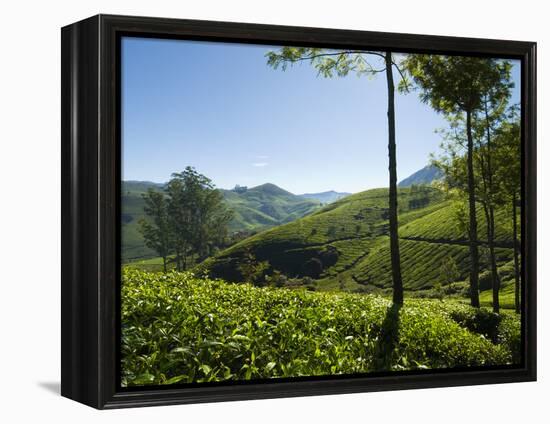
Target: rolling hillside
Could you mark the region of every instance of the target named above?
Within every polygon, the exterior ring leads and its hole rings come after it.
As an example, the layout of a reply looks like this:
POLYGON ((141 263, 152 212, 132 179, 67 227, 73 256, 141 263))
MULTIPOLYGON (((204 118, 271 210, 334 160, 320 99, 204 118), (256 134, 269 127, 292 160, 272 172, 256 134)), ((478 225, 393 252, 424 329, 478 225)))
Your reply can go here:
POLYGON ((163 185, 156 183, 144 181, 123 181, 121 188, 121 236, 122 240, 121 247, 123 261, 140 258, 150 258, 156 256, 155 252, 144 245, 142 236, 138 229, 139 229, 138 223, 140 219, 144 217, 143 210, 144 201, 143 203, 142 195, 150 188, 160 190, 163 185))
POLYGON ((429 184, 436 180, 442 179, 443 174, 439 169, 432 165, 427 165, 427 166, 414 173, 408 177, 399 182, 397 186, 405 188, 414 185, 429 184))
MULTIPOLYGON (((316 289, 341 289, 361 291, 387 291, 391 285, 391 272, 388 230, 387 189, 375 189, 352 195, 335 202, 312 214, 288 224, 264 231, 233 246, 202 264, 201 271, 207 270, 212 277, 218 277, 233 281, 242 281, 239 265, 245 255, 251 252, 258 261, 269 261, 270 271, 277 270, 291 278, 313 277, 316 289)), ((402 270, 405 289, 418 291, 430 289, 436 282, 441 280, 441 260, 451 257, 455 260, 460 274, 458 281, 466 279, 468 272, 468 249, 466 236, 456 224, 456 205, 446 200, 439 190, 428 187, 415 188, 399 188, 399 212, 402 270)), ((511 240, 506 225, 507 217, 500 213, 497 217, 498 260, 502 266, 512 260, 511 240)), ((479 238, 485 240, 485 223, 480 210, 479 219, 479 238)), ((483 271, 486 267, 483 246, 480 250, 483 271)))
POLYGON ((324 192, 316 193, 308 193, 298 195, 303 198, 317 201, 324 204, 328 204, 350 195, 352 193, 342 192, 337 192, 332 190, 324 192))
POLYGON ((228 227, 233 231, 250 230, 255 230, 271 226, 275 226, 295 220, 304 216, 319 208, 319 202, 309 199, 305 199, 291 193, 273 184, 268 183, 239 192, 232 190, 222 190, 224 197, 230 208, 234 211, 235 215, 233 220, 228 227))
MULTIPOLYGON (((264 184, 250 189, 242 188, 238 192, 233 190, 221 190, 228 205, 234 212, 234 217, 229 226, 230 232, 247 231, 254 231, 283 224, 302 217, 320 208, 319 202, 297 196, 272 184, 264 184)), ((150 188, 161 189, 164 184, 138 181, 125 181, 122 186, 122 260, 144 259, 156 257, 156 253, 145 246, 138 225, 139 220, 144 217, 142 195, 150 188)))

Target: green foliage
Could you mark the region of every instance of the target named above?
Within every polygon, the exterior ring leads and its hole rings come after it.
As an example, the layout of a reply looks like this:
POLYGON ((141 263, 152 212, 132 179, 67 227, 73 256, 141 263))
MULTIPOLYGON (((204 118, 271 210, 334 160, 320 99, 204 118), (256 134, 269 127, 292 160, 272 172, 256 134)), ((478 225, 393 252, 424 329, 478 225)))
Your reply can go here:
MULTIPOLYGON (((242 280, 235 270, 244 251, 249 248, 259 260, 269 260, 271 267, 293 279, 306 275, 303 265, 312 258, 318 258, 322 264, 322 272, 317 278, 316 288, 323 290, 337 290, 341 288, 340 280, 345 281, 345 290, 382 291, 391 287, 391 270, 387 221, 383 217, 387 202, 387 190, 375 189, 349 196, 325 207, 317 212, 294 222, 259 233, 221 252, 216 257, 206 260, 205 267, 212 276, 237 282, 242 280)), ((449 292, 448 285, 441 273, 442 261, 454 261, 458 274, 452 272, 455 282, 468 277, 469 263, 466 233, 457 225, 455 205, 460 202, 446 201, 442 192, 432 187, 418 187, 415 191, 408 188, 399 190, 400 216, 401 258, 405 288, 409 290, 426 290, 441 282, 443 293, 449 292), (431 198, 427 207, 409 210, 410 199, 426 197, 431 198)), ((512 242, 511 231, 505 226, 508 220, 506 211, 498 211, 496 215, 497 241, 497 252, 499 264, 508 263, 512 257, 512 242)), ((479 233, 481 241, 486 242, 481 224, 479 233)), ((479 210, 479 223, 483 224, 486 220, 479 210)), ((196 272, 204 272, 200 266, 196 272)))
POLYGON ((145 204, 144 209, 145 214, 151 218, 151 222, 144 219, 139 220, 140 230, 144 238, 145 245, 156 252, 163 260, 163 269, 166 273, 166 264, 168 255, 170 254, 173 246, 174 238, 171 230, 171 226, 168 214, 166 196, 161 192, 157 192, 150 188, 143 196, 145 204))
POLYGON ((455 259, 451 256, 448 256, 441 261, 440 274, 440 281, 444 282, 448 286, 449 286, 460 278, 460 273, 455 259))
POLYGON ((318 70, 318 75, 328 78, 335 76, 344 77, 350 73, 354 73, 358 76, 366 75, 371 76, 384 71, 383 61, 379 60, 384 57, 383 53, 377 52, 346 50, 342 50, 338 51, 319 48, 301 47, 284 47, 276 51, 271 51, 266 54, 267 64, 275 69, 281 68, 284 72, 290 64, 291 65, 304 61, 310 62, 313 67, 318 70), (368 56, 374 57, 374 60, 367 60, 368 56))
MULTIPOLYGON (((514 294, 514 285, 511 281, 506 284, 503 284, 499 293, 500 307, 504 309, 514 309, 515 305, 514 294)), ((492 307, 492 290, 487 290, 480 293, 480 302, 482 306, 492 307)))
POLYGON ((141 258, 151 258, 159 255, 154 249, 150 249, 145 245, 139 222, 146 217, 144 211, 144 201, 143 196, 149 188, 157 190, 163 188, 152 183, 122 182, 121 193, 121 248, 122 260, 125 262, 141 258))
MULTIPOLYGON (((319 209, 319 202, 298 196, 281 189, 272 184, 263 184, 263 185, 251 188, 238 186, 232 190, 217 189, 223 196, 223 201, 228 209, 234 213, 228 224, 229 239, 235 236, 240 237, 244 234, 249 235, 263 229, 287 223, 302 217, 319 209)), ((147 247, 142 234, 139 230, 139 222, 145 218, 143 194, 146 194, 148 189, 152 189, 156 192, 163 191, 165 185, 146 182, 138 182, 130 181, 123 183, 121 199, 122 211, 122 237, 121 250, 123 262, 140 262, 156 256, 156 251, 147 247)))
POLYGON ((433 285, 433 290, 434 296, 432 297, 439 299, 439 300, 443 300, 444 296, 443 285, 442 287, 441 280, 436 280, 433 285))
POLYGON ((513 315, 503 320, 507 325, 497 344, 461 325, 450 316, 450 311, 458 309, 469 311, 470 307, 454 303, 424 300, 408 300, 400 310, 393 309, 389 300, 372 295, 322 293, 266 287, 257 288, 247 284, 229 284, 224 282, 197 278, 190 273, 154 274, 124 268, 122 276, 122 356, 123 386, 183 383, 361 373, 384 370, 403 370, 508 364, 514 361, 511 343, 515 337, 518 317, 513 315))
MULTIPOLYGON (((348 196, 326 206, 320 210, 296 221, 261 232, 234 245, 206 261, 203 268, 209 270, 211 276, 223 278, 232 281, 241 281, 235 270, 245 250, 250 249, 259 260, 268 260, 273 268, 292 278, 306 275, 313 276, 305 273, 304 264, 314 257, 322 263, 322 277, 327 277, 346 270, 367 253, 376 238, 389 233, 386 218, 388 207, 388 189, 374 189, 348 196)), ((408 188, 399 190, 400 208, 400 223, 407 223, 446 205, 442 202, 443 194, 438 190, 427 187, 413 192, 408 188), (429 198, 428 204, 423 208, 410 210, 408 204, 410 199, 429 198)))
POLYGON ((226 208, 221 193, 215 189, 210 180, 189 166, 183 172, 173 174, 169 183, 163 186, 155 185, 151 183, 124 183, 123 189, 127 186, 126 195, 122 200, 122 215, 127 217, 122 224, 122 248, 123 260, 127 258, 130 247, 136 256, 149 257, 140 245, 144 244, 149 250, 157 253, 163 260, 163 268, 166 272, 168 258, 179 270, 187 268, 190 259, 200 261, 212 253, 225 242, 227 234, 227 223, 232 219, 232 212, 226 208), (141 198, 141 202, 137 202, 137 193, 141 198), (144 187, 148 187, 145 192, 140 192, 144 187), (136 218, 138 227, 134 229, 136 218), (134 188, 136 192, 130 191, 130 187, 134 188), (138 230, 142 238, 137 237, 138 230))
POLYGON ((186 167, 184 171, 172 174, 172 178, 166 186, 165 191, 168 198, 167 210, 171 233, 174 239, 173 246, 177 268, 181 271, 187 267, 188 257, 195 255, 201 261, 212 253, 215 248, 223 243, 227 233, 227 225, 232 217, 232 212, 225 206, 221 193, 215 189, 210 179, 199 173, 193 167, 186 167))
POLYGON ((265 274, 269 267, 269 261, 262 261, 258 262, 255 256, 250 250, 246 250, 240 262, 238 267, 244 281, 252 283, 263 283, 265 279, 265 274))
MULTIPOLYGON (((445 208, 441 208, 435 211, 409 223, 405 224, 400 227, 400 236, 404 238, 414 238, 425 239, 435 241, 467 241, 467 229, 463 227, 467 224, 467 212, 464 208, 464 203, 460 202, 449 202, 445 208)), ((497 210, 495 215, 496 235, 495 241, 499 247, 512 247, 512 235, 511 231, 507 229, 508 215, 505 210, 497 210)), ((482 208, 478 208, 477 212, 478 228, 478 239, 484 242, 487 242, 485 229, 486 223, 482 208)))
MULTIPOLYGON (((440 281, 440 273, 439 268, 442 259, 451 256, 456 263, 460 274, 460 279, 467 278, 469 270, 468 246, 459 244, 435 243, 427 241, 401 240, 401 251, 404 287, 408 290, 418 290, 430 288, 436 283, 440 281)), ((389 287, 391 280, 387 274, 391 272, 391 265, 388 258, 389 250, 389 239, 380 241, 365 259, 359 262, 356 267, 355 276, 358 280, 376 284, 380 287, 389 287)), ((496 251, 498 263, 508 262, 512 256, 512 249, 499 247, 496 251)), ((486 267, 487 263, 481 263, 482 267, 486 267)))
POLYGON ((521 145, 520 126, 519 119, 515 119, 504 123, 497 129, 494 140, 495 145, 498 146, 494 154, 494 161, 498 164, 495 168, 496 179, 500 185, 500 189, 503 193, 509 204, 511 204, 514 198, 519 198, 521 186, 521 163, 519 159, 521 156, 521 145))
POLYGON ((273 275, 269 275, 265 276, 265 280, 267 285, 270 285, 276 287, 283 287, 287 285, 289 281, 287 277, 279 271, 275 270, 272 274, 273 275))
MULTIPOLYGON (((446 311, 452 319, 460 325, 475 333, 479 334, 496 344, 507 346, 511 355, 513 363, 519 363, 521 360, 521 322, 515 314, 509 312, 497 314, 487 309, 472 308, 462 305, 455 304, 446 311)), ((513 309, 513 297, 509 309, 513 309)))
POLYGON ((501 317, 500 315, 484 309, 480 309, 472 311, 467 309, 461 309, 459 310, 455 310, 451 312, 451 317, 462 326, 468 328, 469 330, 482 335, 496 343, 499 339, 498 334, 501 317))
POLYGON ((323 270, 323 264, 320 259, 314 257, 307 260, 303 265, 301 275, 308 276, 312 278, 319 278, 323 270))
POLYGON ((276 186, 268 183, 253 188, 239 187, 229 190, 221 190, 226 204, 234 213, 233 218, 229 223, 229 231, 235 231, 250 230, 255 231, 293 221, 319 209, 318 202, 295 195, 276 186))
MULTIPOLYGON (((511 64, 494 59, 463 56, 414 54, 406 56, 401 65, 407 70, 415 86, 421 89, 420 96, 422 101, 429 104, 435 111, 447 114, 451 114, 475 110, 481 107, 483 96, 494 90, 496 95, 506 96, 512 86, 509 80, 511 64)), ((408 90, 411 84, 410 80, 402 80, 400 90, 408 90)))

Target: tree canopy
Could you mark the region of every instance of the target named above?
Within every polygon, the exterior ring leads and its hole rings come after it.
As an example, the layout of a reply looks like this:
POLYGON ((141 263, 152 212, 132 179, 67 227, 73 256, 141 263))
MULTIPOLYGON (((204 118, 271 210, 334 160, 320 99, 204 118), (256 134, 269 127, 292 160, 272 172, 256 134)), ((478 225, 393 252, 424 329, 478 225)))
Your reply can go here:
POLYGON ((149 219, 141 222, 141 231, 148 246, 158 252, 163 258, 165 263, 168 256, 173 255, 177 270, 187 269, 188 259, 202 260, 212 253, 217 247, 223 243, 227 235, 227 225, 233 216, 232 211, 227 208, 223 200, 223 195, 215 188, 210 179, 199 173, 193 167, 186 167, 184 171, 172 174, 172 178, 161 193, 150 189, 144 196, 146 203, 144 210, 149 219))

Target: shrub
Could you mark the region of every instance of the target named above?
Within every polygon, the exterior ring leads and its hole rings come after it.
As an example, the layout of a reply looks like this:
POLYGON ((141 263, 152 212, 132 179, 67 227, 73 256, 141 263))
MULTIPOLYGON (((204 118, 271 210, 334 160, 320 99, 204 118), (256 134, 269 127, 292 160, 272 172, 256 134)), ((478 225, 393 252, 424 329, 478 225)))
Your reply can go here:
POLYGON ((323 263, 319 259, 314 257, 308 260, 303 264, 302 269, 302 275, 317 279, 323 271, 323 263))
POLYGON ((315 285, 315 281, 310 277, 306 276, 301 279, 301 284, 304 286, 308 286, 315 285))
POLYGON ((462 309, 451 312, 451 318, 462 326, 467 328, 471 331, 482 335, 494 342, 498 342, 499 329, 499 325, 501 321, 501 316, 486 309, 481 308, 479 309, 462 309))
POLYGON ((288 280, 287 276, 276 269, 270 276, 266 276, 266 282, 270 285, 272 285, 276 287, 283 287, 287 284, 288 280))
POLYGON ((499 344, 495 344, 451 319, 449 315, 462 316, 465 324, 477 313, 468 306, 455 303, 416 299, 407 301, 401 309, 392 308, 389 300, 379 296, 364 294, 310 292, 302 289, 259 288, 249 284, 233 284, 222 281, 197 278, 189 272, 150 273, 124 268, 122 275, 122 344, 122 386, 209 382, 363 373, 384 370, 403 370, 509 364, 516 360, 512 343, 519 339, 519 319, 513 314, 501 318, 499 344))
POLYGON ((258 283, 256 284, 262 285, 265 280, 265 276, 270 266, 268 261, 258 261, 254 255, 251 250, 246 250, 240 263, 238 269, 246 282, 258 283))
POLYGON ((322 263, 322 267, 324 268, 328 268, 334 265, 338 261, 339 255, 338 250, 334 247, 329 245, 326 249, 320 252, 320 260, 322 263))
POLYGON ((492 288, 492 275, 490 271, 484 271, 479 274, 479 287, 480 291, 488 290, 492 288))

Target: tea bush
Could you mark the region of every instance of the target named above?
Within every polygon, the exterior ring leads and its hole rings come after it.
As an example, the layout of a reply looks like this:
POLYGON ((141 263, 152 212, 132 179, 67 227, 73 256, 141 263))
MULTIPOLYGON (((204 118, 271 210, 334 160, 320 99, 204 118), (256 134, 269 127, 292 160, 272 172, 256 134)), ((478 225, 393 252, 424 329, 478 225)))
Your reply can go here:
POLYGON ((513 324, 508 326, 508 334, 496 345, 483 336, 471 331, 452 318, 448 308, 470 308, 445 302, 418 299, 406 302, 404 307, 396 310, 388 299, 376 295, 320 292, 227 283, 223 281, 198 278, 190 273, 148 273, 124 268, 122 278, 122 386, 201 382, 360 373, 387 370, 401 370, 507 364, 514 360, 512 342, 515 332, 513 324))

